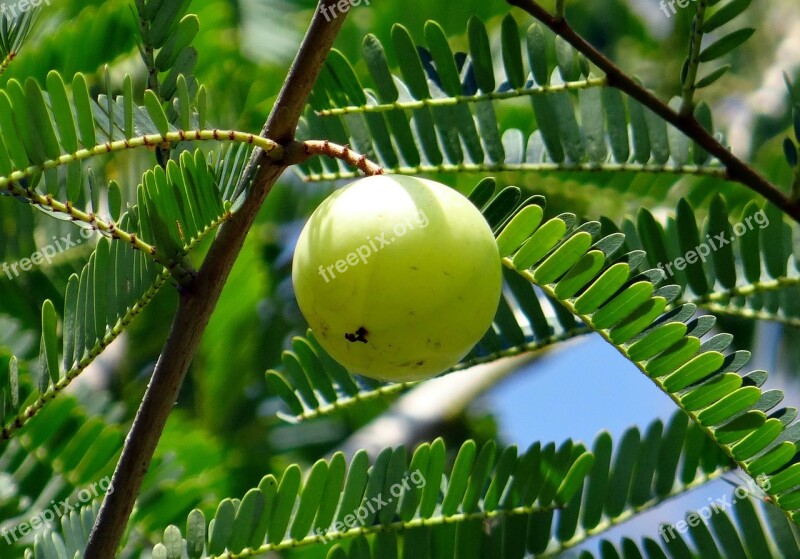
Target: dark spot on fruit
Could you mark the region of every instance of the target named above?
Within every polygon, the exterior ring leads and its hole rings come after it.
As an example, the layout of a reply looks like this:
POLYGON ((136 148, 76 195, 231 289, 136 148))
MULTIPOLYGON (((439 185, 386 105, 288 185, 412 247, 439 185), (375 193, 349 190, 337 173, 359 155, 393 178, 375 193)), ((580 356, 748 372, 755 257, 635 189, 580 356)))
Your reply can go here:
POLYGON ((366 335, 368 335, 368 330, 362 326, 357 329, 355 333, 346 333, 344 336, 348 341, 353 342, 358 342, 367 343, 366 335))
POLYGON ((421 366, 424 365, 424 361, 421 360, 416 363, 417 366, 421 366))

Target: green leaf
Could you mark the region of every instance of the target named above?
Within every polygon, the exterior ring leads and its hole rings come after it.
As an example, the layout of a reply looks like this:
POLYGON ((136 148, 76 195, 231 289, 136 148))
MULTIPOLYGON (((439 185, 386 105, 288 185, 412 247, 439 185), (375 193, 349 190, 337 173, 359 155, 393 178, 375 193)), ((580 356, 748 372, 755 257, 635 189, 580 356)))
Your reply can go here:
POLYGON ((186 546, 189 559, 200 559, 203 555, 205 544, 206 525, 205 516, 200 510, 194 508, 187 518, 186 535, 186 546))
MULTIPOLYGON (((733 446, 732 449, 735 459, 741 461, 748 460, 774 442, 783 429, 782 423, 777 418, 770 418, 759 428, 745 437, 733 446)), ((770 490, 774 492, 780 492, 774 486, 774 477, 770 481, 770 490)))
POLYGON ((504 227, 497 240, 499 250, 501 258, 509 256, 515 252, 531 235, 538 227, 542 220, 544 212, 540 206, 536 205, 529 205, 524 208, 514 216, 510 222, 504 227))
MULTIPOLYGON (((766 269, 770 276, 774 278, 786 276, 788 260, 785 245, 786 241, 784 217, 782 211, 772 204, 768 203, 762 211, 767 223, 763 229, 761 239, 764 258, 766 269)), ((750 230, 756 230, 755 223, 751 223, 750 230)))
POLYGON ((460 95, 463 93, 461 83, 455 61, 454 57, 449 45, 444 31, 440 25, 432 20, 425 23, 424 31, 425 37, 436 65, 436 69, 442 85, 443 90, 449 95, 460 95))
POLYGON ((709 86, 714 83, 724 75, 731 69, 731 65, 723 65, 704 76, 696 81, 695 85, 695 89, 701 89, 709 86))
POLYGON ((182 16, 189 4, 189 0, 175 0, 161 3, 161 7, 149 18, 150 24, 148 31, 145 36, 145 40, 152 44, 157 49, 164 46, 168 37, 173 34, 175 29, 179 22, 179 18, 182 16))
MULTIPOLYGON (((711 114, 711 109, 705 101, 700 101, 694 109, 694 116, 706 132, 713 135, 714 133, 714 123, 711 114)), ((694 145, 694 162, 699 165, 702 165, 706 163, 710 157, 708 152, 696 143, 694 145)))
POLYGON ((672 322, 655 327, 644 336, 629 347, 627 351, 630 358, 635 361, 643 361, 652 357, 671 346, 686 334, 687 328, 685 324, 678 322, 672 322))
POLYGON ((727 23, 742 13, 749 7, 751 0, 731 0, 721 7, 703 22, 703 33, 710 33, 727 23))
POLYGON ((711 406, 705 409, 698 414, 698 419, 701 424, 709 426, 716 425, 747 409, 756 403, 759 399, 761 395, 760 389, 756 387, 750 386, 741 388, 723 398, 711 406))
POLYGON ((790 167, 796 167, 800 160, 798 157, 798 149, 794 142, 789 137, 785 137, 783 143, 783 147, 786 160, 790 167))
POLYGON ((747 471, 753 476, 772 473, 786 464, 793 458, 797 451, 795 444, 788 441, 784 441, 775 448, 747 465, 747 471))
MULTIPOLYGON (((0 127, 5 137, 14 138, 19 136, 16 127, 14 119, 14 111, 11 100, 6 92, 2 91, 0 94, 0 127)), ((16 168, 26 168, 29 164, 28 154, 22 141, 13 141, 9 139, 6 145, 8 149, 8 153, 16 168)))
POLYGON ((519 270, 529 268, 540 261, 552 249, 567 230, 567 226, 565 222, 558 218, 553 218, 538 228, 530 238, 522 246, 514 256, 512 262, 515 268, 519 270))
POLYGON ((586 144, 587 152, 590 160, 596 162, 601 163, 605 161, 607 156, 607 149, 605 140, 604 123, 604 117, 602 99, 602 90, 595 88, 583 89, 579 91, 579 95, 581 115, 581 123, 586 144))
POLYGON ((245 494, 237 509, 230 537, 226 546, 229 550, 238 553, 248 547, 250 542, 252 533, 255 529, 260 517, 264 513, 265 501, 264 494, 258 489, 252 489, 245 494))
POLYGON ((753 28, 744 28, 733 32, 718 40, 707 47, 700 52, 699 57, 700 62, 708 62, 714 60, 723 56, 742 44, 750 38, 755 31, 753 28))
POLYGON ((624 263, 617 263, 607 269, 575 302, 575 308, 578 313, 583 314, 588 314, 594 312, 604 303, 628 280, 630 273, 630 269, 628 265, 624 263))
POLYGON ((685 199, 681 199, 677 207, 676 218, 681 254, 685 255, 687 263, 686 272, 689 285, 694 293, 698 295, 704 295, 710 290, 703 266, 706 257, 700 251, 701 246, 700 235, 695 218, 694 211, 685 199))
POLYGON ((555 292, 556 296, 561 299, 569 299, 573 297, 591 281, 602 269, 606 262, 605 254, 601 251, 593 250, 585 254, 556 285, 555 292))
POLYGON ((633 284, 606 304, 594 314, 593 321, 596 328, 601 329, 609 328, 622 320, 629 315, 652 295, 653 291, 653 286, 651 283, 642 281, 633 284))
POLYGON ((122 197, 121 190, 118 183, 115 181, 111 181, 108 186, 107 196, 109 212, 111 217, 114 222, 118 222, 120 218, 122 207, 122 197))
MULTIPOLYGON (((187 14, 179 22, 174 32, 169 35, 164 45, 159 51, 154 61, 155 66, 160 72, 164 72, 173 67, 180 52, 190 45, 199 31, 199 20, 197 16, 193 14, 187 14)), ((180 4, 180 1, 176 0, 174 4, 180 4)))
POLYGON ((28 99, 22 85, 16 80, 12 79, 7 84, 5 89, 10 99, 13 110, 13 119, 16 125, 16 131, 27 153, 29 159, 35 163, 40 164, 48 159, 41 138, 37 135, 34 127, 29 124, 35 119, 28 106, 28 99))
POLYGON ((82 74, 78 73, 73 77, 72 89, 80 138, 84 148, 89 148, 94 147, 97 143, 95 132, 94 120, 86 78, 82 74))
POLYGON ((180 531, 176 526, 170 526, 165 530, 164 535, 163 544, 166 550, 166 555, 168 559, 181 559, 183 548, 183 542, 180 531))
MULTIPOLYGON (((61 152, 55 129, 47 108, 42 90, 34 79, 27 78, 24 85, 24 90, 32 125, 35 131, 35 136, 41 145, 44 155, 48 159, 57 159, 61 152)), ((54 194, 58 191, 50 193, 54 194)))
POLYGON ((403 26, 395 23, 392 27, 392 39, 395 52, 397 56, 400 69, 404 79, 414 97, 418 99, 423 99, 430 98, 430 93, 425 73, 415 45, 408 30, 403 26))
POLYGON ((555 50, 558 67, 561 77, 566 82, 580 80, 580 68, 575 50, 567 41, 560 36, 557 36, 555 42, 555 50))
POLYGON ((289 525, 292 513, 301 483, 301 470, 296 464, 292 464, 284 473, 281 479, 276 498, 276 502, 274 506, 270 525, 267 534, 269 543, 276 544, 283 539, 289 525))
POLYGON ((150 117, 155 124, 159 133, 163 135, 169 131, 169 122, 162 106, 161 101, 153 91, 148 89, 144 94, 144 103, 150 117))
POLYGON ((456 458, 450 478, 447 492, 442 503, 442 515, 446 517, 451 516, 456 513, 458 506, 461 504, 464 492, 468 484, 470 472, 472 471, 476 455, 476 446, 474 441, 468 440, 461 448, 456 458))
POLYGON ((780 493, 797 486, 800 485, 800 464, 794 464, 769 478, 770 486, 770 491, 776 493, 780 493))
POLYGON ((529 61, 535 81, 540 85, 545 85, 549 83, 550 73, 546 51, 546 43, 544 33, 541 26, 537 23, 533 23, 528 29, 527 34, 527 48, 529 61))
POLYGON ((711 378, 699 386, 691 390, 680 399, 682 404, 688 411, 696 411, 710 405, 731 393, 741 387, 742 383, 742 378, 738 375, 734 373, 728 373, 711 378))
POLYGON ((575 117, 575 110, 573 106, 572 101, 568 93, 562 91, 552 95, 551 101, 555 116, 558 122, 563 141, 564 148, 570 160, 574 162, 580 162, 584 160, 585 156, 585 152, 584 139, 575 117))
POLYGON ((44 303, 42 307, 42 338, 44 349, 47 369, 49 376, 53 383, 58 382, 60 376, 58 346, 57 323, 57 315, 52 301, 48 299, 44 303))
POLYGON ((709 243, 712 243, 712 260, 714 264, 714 272, 720 284, 727 289, 733 289, 737 282, 736 263, 732 243, 723 244, 722 239, 730 240, 735 238, 724 199, 720 196, 716 196, 712 199, 709 209, 708 225, 709 243))
POLYGON ((208 553, 211 555, 220 555, 224 551, 232 533, 235 519, 235 508, 233 502, 229 499, 224 499, 219 505, 216 511, 209 533, 208 553))
MULTIPOLYGON (((639 102, 629 99, 628 104, 629 116, 632 135, 632 142, 634 150, 634 160, 639 163, 644 164, 650 160, 651 156, 650 136, 645 118, 645 109, 639 102)), ((654 119, 654 127, 658 122, 654 119)))
POLYGON ((585 453, 575 462, 561 483, 557 490, 555 499, 557 503, 562 504, 566 503, 580 490, 584 483, 585 478, 591 470, 595 458, 590 453, 585 453))
POLYGON ((523 68, 519 32, 516 22, 511 14, 507 14, 502 22, 501 30, 502 52, 504 65, 509 84, 513 88, 520 88, 524 86, 525 82, 525 73, 523 68))
POLYGON ((469 43, 469 49, 474 72, 480 90, 485 93, 489 93, 495 90, 495 79, 494 75, 492 54, 488 34, 485 26, 476 16, 471 16, 468 21, 467 35, 469 43))
POLYGON ((612 328, 609 333, 612 343, 620 345, 626 343, 639 334, 649 326, 663 313, 668 301, 665 297, 654 297, 641 305, 634 311, 612 328))
POLYGON ((698 369, 703 369, 709 365, 708 360, 718 358, 710 353, 692 366, 684 370, 679 369, 684 365, 695 355, 700 348, 701 344, 698 338, 691 336, 687 336, 669 348, 669 351, 665 352, 649 361, 645 368, 646 372, 652 377, 660 377, 670 373, 672 371, 682 374, 675 379, 681 379, 684 374, 696 372, 698 369))
POLYGON ((650 146, 654 162, 659 165, 663 165, 667 163, 670 153, 670 149, 667 131, 667 126, 665 121, 648 108, 644 108, 643 112, 644 118, 647 128, 650 146))
POLYGON ((365 36, 363 43, 363 54, 369 70, 377 86, 378 95, 382 102, 390 103, 396 101, 398 97, 398 91, 390 73, 384 50, 381 44, 374 35, 369 34, 365 36))
POLYGON ((588 233, 584 232, 580 232, 569 238, 564 244, 559 247, 540 264, 534 273, 534 280, 541 284, 553 283, 567 272, 587 252, 592 242, 592 236, 588 233))
POLYGON ((324 460, 318 460, 311 469, 311 471, 304 485, 300 501, 299 507, 293 518, 290 531, 290 536, 294 539, 302 539, 308 534, 322 499, 325 488, 325 483, 328 476, 328 463, 324 460))

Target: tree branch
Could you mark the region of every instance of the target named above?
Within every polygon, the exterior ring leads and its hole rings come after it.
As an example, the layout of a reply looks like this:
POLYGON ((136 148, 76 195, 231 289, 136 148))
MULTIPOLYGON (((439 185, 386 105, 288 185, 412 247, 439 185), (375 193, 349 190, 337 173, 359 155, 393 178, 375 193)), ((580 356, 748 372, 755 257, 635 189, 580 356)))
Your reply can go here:
POLYGON ((756 170, 735 155, 705 130, 692 114, 681 115, 639 84, 572 29, 566 20, 556 18, 533 0, 507 0, 508 3, 525 11, 542 23, 580 52, 605 73, 609 86, 614 87, 636 100, 690 138, 724 165, 727 171, 725 178, 742 184, 766 198, 794 220, 800 223, 800 203, 791 201, 786 195, 756 170))
MULTIPOLYGON (((221 227, 195 279, 181 290, 178 309, 167 340, 128 436, 112 479, 113 492, 106 496, 93 529, 85 554, 85 559, 107 559, 113 557, 119 545, 141 485, 187 371, 235 261, 267 195, 286 167, 285 161, 274 162, 259 149, 255 149, 241 184, 252 184, 243 207, 221 227)), ((283 143, 291 142, 303 108, 331 47, 345 19, 345 12, 328 22, 317 9, 261 135, 283 143)), ((332 6, 338 0, 321 0, 320 5, 332 6)))

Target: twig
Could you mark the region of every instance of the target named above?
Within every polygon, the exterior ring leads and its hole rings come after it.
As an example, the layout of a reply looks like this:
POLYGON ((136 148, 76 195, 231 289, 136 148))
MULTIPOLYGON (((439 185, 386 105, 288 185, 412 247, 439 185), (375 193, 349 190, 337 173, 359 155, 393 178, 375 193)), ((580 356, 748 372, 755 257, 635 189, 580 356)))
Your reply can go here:
POLYGON ((558 21, 564 19, 565 15, 565 0, 556 0, 555 13, 555 17, 558 21))
POLYGON ((699 57, 703 35, 703 25, 705 20, 706 0, 699 0, 696 7, 696 13, 692 22, 692 25, 686 74, 683 76, 682 97, 679 113, 681 116, 692 115, 694 108, 694 104, 693 100, 697 75, 700 63, 699 57))
POLYGON ((791 190, 791 197, 792 201, 796 203, 800 202, 800 161, 794 169, 793 174, 793 180, 791 190))
POLYGON ((508 3, 524 10, 566 41, 586 57, 606 74, 609 86, 618 89, 639 102, 654 113, 685 134, 706 151, 718 159, 727 168, 726 179, 742 184, 766 198, 794 220, 800 223, 800 203, 793 202, 773 184, 757 171, 735 155, 713 137, 691 114, 681 115, 635 81, 605 56, 574 31, 565 20, 558 20, 533 0, 507 0, 508 3))
MULTIPOLYGON (((167 340, 128 436, 112 479, 114 491, 105 498, 86 549, 85 559, 107 559, 113 557, 118 547, 138 494, 170 412, 174 405, 187 370, 246 237, 267 195, 286 167, 285 161, 275 162, 258 149, 253 154, 243 180, 245 184, 252 184, 242 208, 222 226, 194 280, 181 290, 178 308, 167 340)), ((346 12, 328 22, 317 9, 261 135, 282 142, 290 142, 308 97, 332 45, 346 17, 346 12)), ((321 0, 320 5, 332 6, 338 0, 321 0)))
POLYGON ((10 65, 17 55, 16 51, 11 51, 0 63, 0 75, 2 75, 10 65))
POLYGON ((349 149, 349 147, 336 144, 325 140, 321 141, 313 140, 303 142, 304 150, 309 156, 316 155, 321 155, 339 159, 357 168, 369 176, 383 174, 384 170, 377 164, 367 159, 366 155, 359 154, 349 149))
POLYGON ((493 91, 486 93, 478 93, 471 95, 459 95, 437 98, 427 98, 404 101, 396 101, 391 103, 354 105, 319 110, 315 111, 318 116, 338 116, 355 113, 375 113, 402 110, 412 110, 427 107, 448 107, 457 105, 518 98, 525 96, 533 96, 544 95, 564 91, 573 91, 608 85, 606 79, 602 77, 591 77, 584 79, 557 84, 535 85, 500 91, 493 91))

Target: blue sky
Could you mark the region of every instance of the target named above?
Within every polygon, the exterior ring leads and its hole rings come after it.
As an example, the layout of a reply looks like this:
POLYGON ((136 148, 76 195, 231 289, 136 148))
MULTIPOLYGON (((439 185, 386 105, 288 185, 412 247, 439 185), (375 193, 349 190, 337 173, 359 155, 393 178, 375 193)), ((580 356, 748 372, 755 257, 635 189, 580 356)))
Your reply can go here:
MULTIPOLYGON (((524 448, 537 441, 559 443, 568 438, 583 441, 589 449, 594 438, 602 430, 608 430, 616 444, 625 430, 636 424, 642 432, 655 419, 668 420, 677 409, 674 403, 637 369, 598 335, 591 335, 575 341, 535 361, 488 392, 478 404, 489 407, 496 415, 504 442, 524 448)), ((687 512, 701 510, 710 500, 733 494, 734 488, 720 479, 689 492, 603 534, 604 538, 618 546, 622 537, 628 536, 639 542, 643 535, 658 539, 658 525, 663 522, 673 524, 685 518, 687 512)), ((776 355, 780 339, 780 329, 773 324, 762 325, 756 345, 758 349, 747 370, 763 368, 771 372, 777 371, 776 355)), ((784 405, 798 401, 797 385, 788 375, 777 375, 772 373, 765 388, 779 388, 788 392, 784 405)), ((599 542, 592 540, 585 548, 595 550, 599 542)), ((740 483, 731 473, 727 478, 740 483)))

